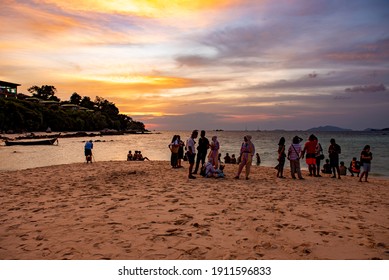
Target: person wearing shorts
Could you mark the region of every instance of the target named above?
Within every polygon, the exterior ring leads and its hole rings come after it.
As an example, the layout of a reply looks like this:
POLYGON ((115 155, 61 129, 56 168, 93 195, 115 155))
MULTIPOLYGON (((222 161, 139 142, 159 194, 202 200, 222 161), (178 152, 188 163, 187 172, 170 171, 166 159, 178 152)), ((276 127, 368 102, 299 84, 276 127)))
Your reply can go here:
POLYGON ((195 129, 192 133, 190 139, 189 137, 186 144, 188 163, 189 161, 189 171, 188 178, 191 179, 196 179, 195 175, 194 177, 193 174, 193 169, 195 162, 195 157, 196 155, 195 150, 196 152, 195 145, 196 144, 195 139, 196 139, 198 135, 198 131, 196 130, 195 129))
POLYGON ((371 170, 371 166, 372 154, 370 151, 370 146, 368 145, 366 145, 361 153, 361 157, 360 160, 363 170, 363 171, 360 177, 359 182, 362 182, 362 179, 365 175, 365 182, 367 182, 368 176, 368 174, 371 170))
POLYGON ((310 135, 307 142, 305 143, 301 158, 304 158, 305 153, 306 155, 306 164, 308 165, 309 171, 309 176, 317 176, 316 173, 316 149, 318 141, 318 140, 314 134, 310 135))
POLYGON ((84 147, 84 154, 86 158, 86 163, 92 163, 92 157, 93 141, 91 140, 89 141, 87 141, 84 147))

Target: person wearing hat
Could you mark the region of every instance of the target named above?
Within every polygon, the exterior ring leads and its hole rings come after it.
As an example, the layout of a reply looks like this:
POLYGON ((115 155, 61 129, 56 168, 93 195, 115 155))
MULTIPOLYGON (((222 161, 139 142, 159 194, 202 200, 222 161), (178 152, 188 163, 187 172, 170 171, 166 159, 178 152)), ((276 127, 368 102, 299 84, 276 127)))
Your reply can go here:
POLYGON ((233 178, 238 180, 243 169, 245 166, 246 180, 250 179, 249 178, 250 170, 251 168, 253 155, 255 154, 255 147, 253 143, 251 141, 252 137, 250 135, 246 135, 245 137, 244 135, 244 142, 243 142, 241 147, 240 154, 241 161, 239 166, 237 175, 233 178))

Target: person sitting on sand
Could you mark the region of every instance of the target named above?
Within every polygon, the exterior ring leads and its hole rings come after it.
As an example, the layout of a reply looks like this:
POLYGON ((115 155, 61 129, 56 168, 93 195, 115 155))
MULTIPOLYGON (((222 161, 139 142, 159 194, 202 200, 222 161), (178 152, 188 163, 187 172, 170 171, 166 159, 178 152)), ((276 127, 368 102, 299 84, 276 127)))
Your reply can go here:
POLYGON ((326 163, 323 165, 323 169, 321 170, 323 174, 332 174, 332 172, 329 159, 326 159, 326 163))
POLYGON ((84 148, 84 152, 86 159, 86 163, 92 163, 92 157, 93 141, 91 140, 87 142, 86 141, 84 148))
POLYGON ((132 151, 130 150, 128 153, 127 157, 127 161, 132 161, 133 159, 132 151))
POLYGON ((340 175, 345 176, 346 176, 347 172, 347 168, 345 166, 344 162, 342 161, 341 160, 339 168, 340 174, 340 175))
POLYGON ((357 177, 359 177, 360 171, 360 162, 356 159, 358 158, 354 157, 353 158, 350 163, 349 169, 348 169, 351 174, 351 176, 354 176, 354 173, 358 174, 357 175, 357 177))
POLYGON ((206 163, 204 167, 205 169, 205 174, 204 174, 206 178, 224 178, 224 175, 222 165, 221 168, 222 169, 214 168, 213 164, 213 160, 210 158, 207 163, 206 163))
POLYGON ((139 160, 138 159, 138 151, 134 151, 133 157, 133 161, 139 160))
POLYGON ((231 157, 230 163, 232 164, 236 164, 237 162, 237 160, 235 154, 232 154, 231 157))
POLYGON ((146 157, 143 157, 142 153, 140 152, 142 151, 138 151, 138 153, 137 160, 142 161, 148 160, 148 161, 150 160, 146 157))
POLYGON ((231 162, 231 156, 230 158, 229 153, 226 153, 226 157, 225 155, 224 160, 225 164, 230 164, 231 162))

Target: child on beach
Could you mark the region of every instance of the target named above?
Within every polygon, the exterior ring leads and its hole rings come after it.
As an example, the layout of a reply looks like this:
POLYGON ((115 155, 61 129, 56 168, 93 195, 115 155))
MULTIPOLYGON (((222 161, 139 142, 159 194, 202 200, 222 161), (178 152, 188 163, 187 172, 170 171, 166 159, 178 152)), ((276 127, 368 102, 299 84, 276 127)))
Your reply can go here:
POLYGON ((347 172, 347 168, 345 166, 344 162, 342 161, 341 160, 339 168, 340 174, 340 175, 345 176, 346 176, 347 172))
POLYGON ((322 173, 325 174, 332 174, 332 172, 329 159, 326 159, 326 163, 323 166, 322 173))

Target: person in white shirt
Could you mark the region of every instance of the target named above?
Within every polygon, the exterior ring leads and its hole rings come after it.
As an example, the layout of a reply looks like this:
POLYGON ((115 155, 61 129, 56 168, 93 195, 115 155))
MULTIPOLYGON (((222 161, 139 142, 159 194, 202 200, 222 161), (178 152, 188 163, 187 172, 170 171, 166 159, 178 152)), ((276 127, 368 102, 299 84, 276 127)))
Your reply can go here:
POLYGON ((187 155, 187 156, 189 163, 189 171, 188 178, 191 179, 196 179, 196 177, 192 174, 195 161, 195 154, 196 156, 195 150, 196 152, 195 145, 196 144, 195 139, 197 138, 198 134, 198 130, 194 130, 192 133, 190 139, 189 137, 186 143, 187 155))
POLYGON ((302 140, 300 137, 296 136, 293 139, 293 141, 288 150, 288 158, 290 162, 291 173, 292 179, 296 179, 295 173, 297 173, 299 179, 304 179, 302 176, 301 172, 300 163, 301 153, 302 151, 300 143, 302 140))

